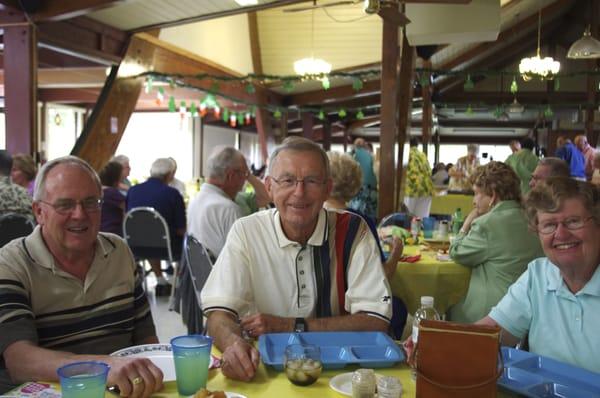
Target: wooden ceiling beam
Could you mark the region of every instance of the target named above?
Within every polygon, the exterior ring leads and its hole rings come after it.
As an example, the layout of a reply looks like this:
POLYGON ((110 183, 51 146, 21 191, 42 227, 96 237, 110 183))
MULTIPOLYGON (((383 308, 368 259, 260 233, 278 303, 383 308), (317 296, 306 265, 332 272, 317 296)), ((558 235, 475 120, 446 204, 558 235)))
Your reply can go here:
MULTIPOLYGON (((587 96, 586 92, 575 92, 557 91, 550 93, 543 91, 518 91, 516 95, 520 104, 526 104, 536 105, 544 103, 555 104, 568 104, 570 103, 577 104, 587 101, 587 96)), ((506 93, 473 91, 469 92, 457 91, 444 94, 442 102, 450 104, 457 103, 477 102, 491 104, 497 104, 502 102, 506 102, 507 98, 511 98, 506 93)))
POLYGON ((100 89, 92 88, 44 88, 42 89, 38 89, 38 100, 42 102, 48 102, 68 104, 82 103, 95 104, 100 94, 100 89))
POLYGON ((381 80, 371 80, 364 82, 362 90, 358 91, 354 90, 351 84, 332 88, 325 90, 321 89, 313 91, 296 94, 294 94, 284 97, 283 102, 284 106, 304 106, 314 104, 319 104, 324 106, 329 103, 341 101, 374 94, 380 94, 381 80))
POLYGON ((105 8, 111 7, 125 2, 125 0, 79 0, 75 1, 71 0, 44 0, 39 2, 39 8, 29 15, 34 22, 46 22, 57 21, 74 18, 92 12, 105 8))

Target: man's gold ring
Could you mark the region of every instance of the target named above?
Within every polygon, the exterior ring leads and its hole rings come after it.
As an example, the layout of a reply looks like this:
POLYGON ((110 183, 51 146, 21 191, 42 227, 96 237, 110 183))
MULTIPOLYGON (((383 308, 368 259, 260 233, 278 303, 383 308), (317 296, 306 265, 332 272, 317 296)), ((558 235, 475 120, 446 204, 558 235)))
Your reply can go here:
POLYGON ((131 381, 134 386, 140 384, 144 382, 143 378, 138 376, 131 380, 131 381))

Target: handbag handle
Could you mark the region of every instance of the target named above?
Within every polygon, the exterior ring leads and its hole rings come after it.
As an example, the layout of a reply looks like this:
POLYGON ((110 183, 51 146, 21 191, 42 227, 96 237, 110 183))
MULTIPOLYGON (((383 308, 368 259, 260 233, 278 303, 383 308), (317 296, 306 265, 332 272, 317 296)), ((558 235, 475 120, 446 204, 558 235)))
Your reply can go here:
MULTIPOLYGON (((418 366, 415 366, 415 371, 418 377, 422 377, 426 381, 431 384, 439 388, 445 389, 464 390, 473 389, 484 386, 496 381, 503 373, 504 369, 504 365, 503 358, 501 351, 500 345, 498 345, 498 349, 499 365, 496 374, 482 382, 474 384, 463 386, 458 386, 450 385, 439 383, 435 381, 428 377, 418 370, 418 366)), ((418 346, 417 344, 410 356, 410 362, 414 361, 416 357, 416 353, 418 346)))

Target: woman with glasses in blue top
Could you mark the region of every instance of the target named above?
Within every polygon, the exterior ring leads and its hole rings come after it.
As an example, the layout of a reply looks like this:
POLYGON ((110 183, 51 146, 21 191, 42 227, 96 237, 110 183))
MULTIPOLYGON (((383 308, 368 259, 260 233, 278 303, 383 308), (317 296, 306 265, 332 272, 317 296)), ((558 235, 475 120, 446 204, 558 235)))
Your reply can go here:
POLYGON ((600 373, 600 346, 597 342, 600 323, 600 191, 593 184, 568 178, 550 178, 529 193, 526 204, 530 225, 537 233, 546 257, 539 258, 529 263, 527 271, 511 286, 506 295, 490 313, 478 323, 500 326, 504 330, 502 343, 511 344, 527 336, 531 352, 600 373))

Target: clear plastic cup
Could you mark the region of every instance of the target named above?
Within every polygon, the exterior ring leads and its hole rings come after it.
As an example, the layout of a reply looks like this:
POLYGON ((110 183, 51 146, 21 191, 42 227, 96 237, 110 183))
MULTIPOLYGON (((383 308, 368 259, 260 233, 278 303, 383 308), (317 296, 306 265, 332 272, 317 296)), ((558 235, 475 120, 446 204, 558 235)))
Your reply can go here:
POLYGON ((60 381, 62 398, 103 398, 105 395, 106 384, 108 372, 110 368, 108 364, 100 362, 90 361, 76 362, 58 368, 57 371, 60 381))
POLYGON ((284 357, 284 365, 287 377, 294 384, 300 386, 307 386, 315 383, 318 379, 322 371, 322 365, 320 351, 319 347, 315 345, 305 344, 293 344, 286 347, 284 357))
POLYGON ((177 387, 180 395, 187 396, 192 395, 202 388, 206 388, 212 343, 212 338, 204 335, 185 335, 176 337, 171 340, 172 349, 175 366, 177 387))
POLYGON ((402 385, 399 379, 395 377, 391 376, 385 376, 377 379, 377 384, 378 398, 400 398, 402 394, 403 390, 402 385))

